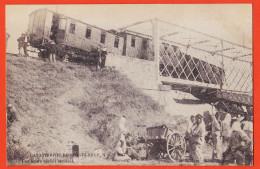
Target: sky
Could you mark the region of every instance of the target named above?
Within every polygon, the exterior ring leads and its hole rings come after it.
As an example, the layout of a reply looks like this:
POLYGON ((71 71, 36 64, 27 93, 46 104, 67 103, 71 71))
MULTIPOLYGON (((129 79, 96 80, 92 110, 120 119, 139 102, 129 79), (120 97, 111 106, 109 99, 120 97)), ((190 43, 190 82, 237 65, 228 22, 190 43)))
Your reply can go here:
POLYGON ((6 5, 6 30, 11 36, 8 42, 7 52, 16 53, 18 52, 17 47, 17 38, 26 31, 29 19, 29 14, 35 10, 42 8, 47 8, 65 15, 108 30, 111 29, 117 29, 139 21, 156 18, 183 26, 227 40, 240 44, 243 44, 249 47, 252 47, 252 4, 214 4, 210 5, 206 4, 164 4, 150 5, 146 4, 132 5, 116 5, 105 5, 6 5))

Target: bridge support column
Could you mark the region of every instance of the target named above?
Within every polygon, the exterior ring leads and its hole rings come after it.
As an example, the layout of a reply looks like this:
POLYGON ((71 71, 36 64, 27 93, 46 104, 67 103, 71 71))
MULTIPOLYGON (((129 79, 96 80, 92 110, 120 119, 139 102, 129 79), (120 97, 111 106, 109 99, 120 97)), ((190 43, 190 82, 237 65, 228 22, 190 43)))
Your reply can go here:
POLYGON ((160 74, 159 76, 160 70, 159 71, 160 55, 160 51, 159 53, 160 49, 159 30, 158 19, 153 19, 152 22, 152 35, 153 49, 154 59, 155 67, 155 71, 157 84, 161 84, 160 79, 159 81, 160 74))

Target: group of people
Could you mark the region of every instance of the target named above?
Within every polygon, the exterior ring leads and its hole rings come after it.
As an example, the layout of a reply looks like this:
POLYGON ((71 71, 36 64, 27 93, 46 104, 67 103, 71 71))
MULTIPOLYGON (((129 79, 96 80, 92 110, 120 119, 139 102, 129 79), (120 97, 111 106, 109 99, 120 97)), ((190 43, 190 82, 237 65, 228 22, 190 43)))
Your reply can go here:
POLYGON ((114 159, 116 161, 121 161, 140 160, 146 158, 146 153, 145 148, 146 148, 144 136, 140 137, 139 135, 134 137, 134 135, 129 133, 129 132, 125 125, 126 121, 126 117, 125 116, 121 116, 119 120, 119 124, 118 127, 119 131, 119 135, 116 141, 114 159))
POLYGON ((128 161, 134 159, 139 159, 139 157, 136 151, 131 147, 128 144, 130 136, 127 129, 125 125, 126 119, 126 117, 124 116, 122 116, 119 121, 119 137, 115 147, 115 153, 114 160, 117 161, 128 161))
MULTIPOLYGON (((253 159, 253 147, 252 143, 253 137, 253 127, 252 116, 248 115, 243 118, 243 121, 241 117, 232 119, 231 115, 229 113, 225 113, 224 119, 221 120, 220 112, 212 113, 214 112, 209 113, 211 118, 211 125, 209 133, 210 133, 213 148, 212 155, 212 162, 218 162, 222 165, 227 165, 234 162, 238 165, 252 165, 253 159)), ((205 143, 206 127, 203 120, 205 118, 199 114, 198 115, 190 117, 191 122, 186 133, 186 137, 189 142, 189 147, 190 159, 196 164, 203 164, 204 160, 202 151, 205 143)))

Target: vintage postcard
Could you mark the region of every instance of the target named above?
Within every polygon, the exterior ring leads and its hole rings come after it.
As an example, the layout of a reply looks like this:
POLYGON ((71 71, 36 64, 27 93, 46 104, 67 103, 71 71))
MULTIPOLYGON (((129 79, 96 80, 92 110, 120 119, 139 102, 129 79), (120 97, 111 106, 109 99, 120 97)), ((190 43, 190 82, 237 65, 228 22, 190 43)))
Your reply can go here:
POLYGON ((7 143, 6 147, 7 165, 57 165, 68 166, 111 165, 158 166, 254 166, 253 123, 253 79, 252 4, 102 4, 60 5, 5 5, 6 65, 6 131, 7 143))

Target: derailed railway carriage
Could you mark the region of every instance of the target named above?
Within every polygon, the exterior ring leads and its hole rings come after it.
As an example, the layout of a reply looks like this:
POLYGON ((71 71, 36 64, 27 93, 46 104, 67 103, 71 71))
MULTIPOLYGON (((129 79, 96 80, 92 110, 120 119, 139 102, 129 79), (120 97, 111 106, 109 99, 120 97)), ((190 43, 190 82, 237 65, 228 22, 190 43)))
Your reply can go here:
POLYGON ((30 37, 29 42, 31 46, 40 50, 40 55, 45 48, 44 43, 50 40, 55 41, 58 45, 58 49, 60 56, 64 55, 64 52, 70 55, 76 54, 79 55, 87 55, 92 49, 97 48, 99 44, 106 46, 108 52, 121 55, 123 51, 123 38, 117 35, 92 25, 87 24, 83 22, 46 9, 40 9, 31 13, 29 17, 29 23, 27 31, 30 37))

